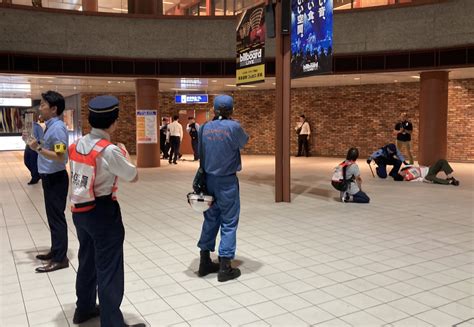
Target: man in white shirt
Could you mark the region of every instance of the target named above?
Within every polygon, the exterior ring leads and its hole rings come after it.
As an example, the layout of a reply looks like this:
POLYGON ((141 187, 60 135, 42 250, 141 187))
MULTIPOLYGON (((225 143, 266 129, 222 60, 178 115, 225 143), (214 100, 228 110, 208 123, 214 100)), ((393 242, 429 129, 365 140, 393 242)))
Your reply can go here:
POLYGON ((305 115, 301 115, 299 118, 299 122, 295 128, 296 131, 298 135, 298 152, 297 157, 302 156, 303 154, 303 149, 304 147, 304 152, 306 157, 309 157, 309 138, 311 133, 309 123, 305 120, 305 115))
POLYGON ((172 118, 172 123, 168 125, 168 132, 169 142, 171 146, 171 150, 169 158, 169 163, 177 164, 177 160, 180 153, 180 146, 183 136, 183 130, 182 126, 179 122, 179 116, 175 114, 172 118))

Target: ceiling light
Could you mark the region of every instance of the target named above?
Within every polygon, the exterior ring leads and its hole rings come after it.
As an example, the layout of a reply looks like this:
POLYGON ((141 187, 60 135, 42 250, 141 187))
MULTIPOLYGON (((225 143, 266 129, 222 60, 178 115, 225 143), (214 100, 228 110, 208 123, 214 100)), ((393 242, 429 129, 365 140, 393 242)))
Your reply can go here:
POLYGON ((218 81, 216 80, 211 80, 211 82, 216 83, 218 81))
POLYGON ((253 85, 242 85, 239 87, 246 88, 254 88, 257 86, 253 85))
POLYGON ((106 82, 109 84, 112 82, 110 81, 106 82))
POLYGON ((78 89, 76 88, 78 87, 74 86, 74 90, 78 89))
POLYGON ((276 85, 275 81, 274 83, 273 81, 272 85, 276 85))
POLYGON ((48 83, 52 83, 54 81, 48 80, 48 83))
POLYGON ((174 5, 175 3, 167 1, 163 1, 163 5, 164 4, 174 5))
POLYGON ((362 78, 359 77, 355 77, 354 80, 360 80, 362 78))
POLYGON ((414 75, 409 77, 416 79, 420 79, 420 76, 418 75, 414 75))
POLYGON ((128 9, 118 8, 112 8, 112 10, 119 11, 124 11, 128 12, 128 9))
POLYGON ((399 81, 398 80, 394 80, 395 83, 399 81))
POLYGON ((236 87, 236 85, 234 84, 227 84, 224 86, 232 87, 236 87))

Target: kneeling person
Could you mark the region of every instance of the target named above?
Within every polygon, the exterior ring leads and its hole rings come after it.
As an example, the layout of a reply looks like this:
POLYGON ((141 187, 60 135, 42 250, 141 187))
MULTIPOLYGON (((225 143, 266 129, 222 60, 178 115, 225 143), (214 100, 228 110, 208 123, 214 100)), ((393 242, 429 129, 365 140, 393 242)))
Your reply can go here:
MULTIPOLYGON (((99 96, 89 101, 89 122, 92 127, 91 132, 69 147, 72 182, 71 198, 73 217, 80 246, 78 256, 79 264, 76 281, 76 291, 77 299, 73 322, 79 324, 99 315, 102 327, 130 326, 125 323, 120 307, 124 293, 124 271, 123 254, 124 230, 119 203, 116 197, 118 177, 130 182, 136 182, 138 178, 137 168, 129 161, 128 154, 124 147, 120 148, 110 142, 110 135, 117 127, 116 123, 119 113, 119 100, 112 96, 99 96), (96 301, 97 291, 100 304, 100 313, 96 301)), ((139 323, 131 326, 142 327, 146 325, 139 323)))
POLYGON ((346 167, 344 179, 349 182, 348 187, 346 191, 341 193, 341 201, 344 202, 365 203, 369 203, 370 199, 361 189, 362 179, 360 175, 360 170, 356 162, 359 156, 359 152, 357 148, 350 148, 348 151, 345 162, 343 162, 347 165, 346 167))
POLYGON ((402 164, 405 163, 405 158, 393 143, 391 143, 384 146, 376 151, 366 160, 369 165, 373 159, 377 165, 376 172, 379 178, 385 179, 387 176, 387 165, 392 165, 393 167, 389 173, 390 176, 396 181, 402 181, 403 179, 398 173, 402 164))

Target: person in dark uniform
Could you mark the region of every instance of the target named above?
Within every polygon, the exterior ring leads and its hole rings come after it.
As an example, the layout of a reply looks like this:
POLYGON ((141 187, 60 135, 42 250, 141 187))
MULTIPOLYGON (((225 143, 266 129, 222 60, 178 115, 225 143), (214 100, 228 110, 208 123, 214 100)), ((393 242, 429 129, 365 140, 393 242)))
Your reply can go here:
MULTIPOLYGON (((30 148, 27 144, 24 151, 24 163, 30 172, 31 176, 31 180, 26 184, 33 185, 39 183, 40 177, 38 170, 38 166, 37 161, 38 157, 38 153, 30 148)), ((44 133, 42 127, 38 124, 37 119, 37 115, 38 116, 36 111, 33 112, 32 132, 32 136, 38 141, 42 140, 44 133)), ((27 138, 30 135, 25 135, 27 142, 27 138)))
POLYGON ((143 323, 132 325, 126 325, 120 308, 124 293, 124 276, 123 245, 125 233, 119 204, 116 197, 118 177, 130 182, 136 182, 138 178, 137 168, 130 162, 128 153, 123 145, 117 146, 110 142, 110 136, 117 127, 116 123, 119 113, 119 100, 112 96, 99 96, 92 99, 89 103, 89 122, 92 128, 90 133, 83 137, 69 148, 72 181, 71 198, 73 217, 80 246, 78 256, 79 264, 76 281, 76 293, 77 297, 76 308, 72 323, 79 324, 100 315, 101 327, 123 327, 127 326, 144 327, 143 323), (101 309, 96 304, 97 292, 101 309))
POLYGON ((387 172, 386 165, 392 165, 393 167, 389 174, 395 181, 403 181, 403 177, 399 173, 400 168, 403 162, 406 164, 403 156, 393 143, 391 143, 384 146, 376 151, 367 159, 367 163, 370 165, 373 159, 377 165, 376 172, 379 177, 385 179, 387 176, 387 172))
POLYGON ((413 124, 408 120, 408 116, 406 112, 402 112, 400 116, 400 120, 396 123, 394 131, 396 134, 396 145, 399 150, 405 149, 407 155, 408 153, 409 164, 413 166, 414 160, 411 151, 411 134, 413 130, 413 124))
POLYGON ((200 250, 200 257, 199 276, 205 276, 211 273, 218 273, 218 282, 224 282, 239 277, 241 273, 239 269, 231 267, 231 260, 235 258, 236 246, 236 235, 240 212, 240 206, 239 183, 236 173, 241 170, 241 162, 240 151, 248 141, 249 137, 238 122, 231 119, 233 111, 233 98, 227 95, 219 95, 214 98, 214 110, 215 116, 213 120, 202 126, 202 138, 203 156, 205 160, 204 170, 206 174, 206 182, 208 191, 214 198, 214 202, 210 208, 204 212, 204 221, 198 246, 200 250), (210 252, 215 250, 216 237, 220 229, 219 264, 213 263, 210 257, 210 252))
POLYGON ((38 153, 38 171, 41 177, 42 183, 47 217, 51 235, 51 248, 48 254, 40 254, 35 257, 41 260, 51 260, 46 266, 36 268, 37 273, 50 272, 60 269, 67 268, 69 264, 67 256, 68 242, 68 238, 67 225, 65 217, 65 210, 69 185, 69 179, 66 169, 66 165, 68 158, 67 152, 68 140, 68 135, 66 127, 63 121, 59 119, 65 108, 65 102, 62 95, 52 90, 42 94, 42 98, 40 104, 40 113, 41 117, 46 123, 46 128, 44 134, 44 140, 39 141, 35 139, 28 142, 28 147, 38 153))
POLYGON ((199 160, 198 141, 199 124, 197 123, 196 122, 194 117, 188 117, 188 124, 186 129, 189 134, 191 138, 192 147, 194 156, 194 161, 195 161, 199 160))
POLYGON ((162 125, 160 128, 160 147, 161 151, 163 154, 163 159, 168 159, 169 157, 170 144, 167 140, 168 127, 169 119, 165 117, 162 120, 162 125))

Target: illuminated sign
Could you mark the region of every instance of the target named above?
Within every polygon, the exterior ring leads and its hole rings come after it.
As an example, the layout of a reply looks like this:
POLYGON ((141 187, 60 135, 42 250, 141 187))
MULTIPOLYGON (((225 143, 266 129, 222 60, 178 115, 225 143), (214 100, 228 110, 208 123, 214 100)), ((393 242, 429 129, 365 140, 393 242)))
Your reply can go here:
POLYGON ((208 103, 208 95, 206 94, 191 94, 187 95, 175 95, 175 103, 178 104, 204 104, 208 103))
POLYGON ((31 107, 31 99, 29 98, 0 98, 0 106, 4 106, 23 107, 31 107))

